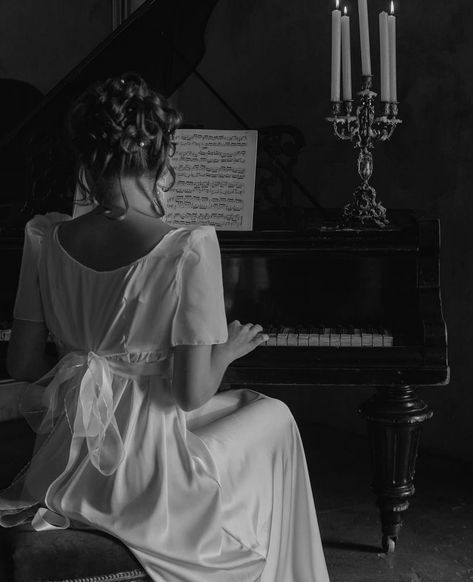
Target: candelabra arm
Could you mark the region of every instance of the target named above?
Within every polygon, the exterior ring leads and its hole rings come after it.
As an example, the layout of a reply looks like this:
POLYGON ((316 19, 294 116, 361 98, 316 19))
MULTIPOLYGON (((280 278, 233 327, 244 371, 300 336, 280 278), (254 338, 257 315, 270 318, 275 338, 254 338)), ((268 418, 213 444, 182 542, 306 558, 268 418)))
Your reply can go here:
POLYGON ((325 118, 332 123, 333 131, 336 136, 343 141, 352 140, 354 131, 356 132, 357 128, 355 127, 357 123, 357 118, 352 115, 352 101, 344 101, 343 104, 344 112, 342 109, 342 102, 338 101, 336 102, 332 102, 332 116, 325 118))

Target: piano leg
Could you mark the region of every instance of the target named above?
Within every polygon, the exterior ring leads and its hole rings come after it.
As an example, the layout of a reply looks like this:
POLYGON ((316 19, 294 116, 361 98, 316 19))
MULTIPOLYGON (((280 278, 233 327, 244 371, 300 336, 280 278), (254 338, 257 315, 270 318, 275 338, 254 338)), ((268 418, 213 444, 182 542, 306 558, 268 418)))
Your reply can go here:
POLYGON ((433 413, 425 403, 419 399, 413 388, 408 386, 397 388, 378 388, 377 393, 361 406, 360 411, 367 422, 372 455, 373 473, 373 489, 376 495, 382 524, 382 541, 383 551, 390 553, 394 552, 402 523, 403 514, 409 506, 409 499, 415 492, 413 480, 422 422, 431 418, 433 413))

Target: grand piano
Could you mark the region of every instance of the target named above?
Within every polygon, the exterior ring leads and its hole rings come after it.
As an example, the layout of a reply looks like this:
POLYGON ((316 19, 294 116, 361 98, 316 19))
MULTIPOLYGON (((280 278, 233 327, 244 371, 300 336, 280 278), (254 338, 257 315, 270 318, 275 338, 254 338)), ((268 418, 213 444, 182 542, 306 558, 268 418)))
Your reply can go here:
MULTIPOLYGON (((267 130, 260 131, 256 194, 255 227, 252 232, 220 232, 227 318, 261 323, 270 336, 268 343, 232 364, 224 377, 221 389, 245 386, 270 388, 275 386, 294 391, 303 386, 312 388, 315 403, 319 386, 372 387, 374 395, 359 409, 367 422, 373 460, 373 486, 381 516, 382 546, 386 552, 394 551, 405 511, 414 492, 414 473, 422 422, 432 417, 432 410, 416 395, 416 387, 446 385, 449 378, 446 329, 442 314, 439 274, 440 222, 408 210, 389 211, 389 227, 341 227, 339 210, 321 208, 313 194, 307 192, 275 152, 273 137, 291 131, 278 127, 272 136, 272 148, 266 148, 267 130), (283 195, 280 204, 271 192, 271 181, 263 178, 273 165, 285 188, 299 188, 313 207, 291 207, 283 195)), ((56 210, 71 212, 72 202, 65 194, 71 174, 71 161, 64 152, 61 119, 70 101, 92 82, 130 69, 139 72, 160 92, 169 96, 190 75, 204 52, 203 31, 217 0, 162 2, 149 0, 66 77, 10 134, 2 137, 4 171, 8 172, 8 151, 23 162, 24 182, 1 222, 0 245, 4 277, 0 292, 0 319, 2 330, 0 373, 6 379, 5 358, 21 255, 24 223, 35 213, 56 210), (162 57, 162 63, 141 57, 148 52, 162 57), (180 13, 188 17, 177 26, 180 13)), ((208 80, 202 79, 222 102, 208 80)), ((299 134, 292 132, 293 141, 302 140, 299 134)))

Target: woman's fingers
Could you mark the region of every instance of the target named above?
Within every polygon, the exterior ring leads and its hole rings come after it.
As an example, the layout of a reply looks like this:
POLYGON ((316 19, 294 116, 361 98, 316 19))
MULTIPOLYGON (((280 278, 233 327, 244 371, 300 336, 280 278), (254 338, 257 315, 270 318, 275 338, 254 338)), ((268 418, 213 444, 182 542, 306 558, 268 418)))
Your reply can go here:
POLYGON ((265 334, 258 333, 258 334, 248 341, 247 346, 247 354, 255 349, 260 345, 269 339, 269 337, 265 334))
POLYGON ((259 324, 255 324, 251 323, 241 324, 238 320, 234 320, 227 326, 232 329, 235 328, 238 330, 239 327, 242 331, 250 332, 253 336, 253 334, 260 333, 263 329, 263 327, 259 324))
POLYGON ((261 325, 258 324, 251 327, 248 333, 250 340, 254 340, 260 336, 263 329, 261 325))
POLYGON ((229 335, 229 341, 235 348, 240 357, 252 350, 269 339, 268 335, 263 333, 263 327, 259 324, 255 324, 251 323, 241 324, 238 320, 234 320, 228 325, 230 334, 229 335))

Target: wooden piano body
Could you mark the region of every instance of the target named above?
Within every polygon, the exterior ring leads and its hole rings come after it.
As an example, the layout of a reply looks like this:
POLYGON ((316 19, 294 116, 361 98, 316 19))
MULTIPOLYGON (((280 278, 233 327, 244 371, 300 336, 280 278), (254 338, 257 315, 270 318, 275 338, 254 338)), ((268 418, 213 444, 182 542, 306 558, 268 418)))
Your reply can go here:
MULTIPOLYGON (((275 218, 255 211, 255 230, 251 232, 219 232, 228 319, 261 323, 277 335, 282 345, 266 345, 234 363, 228 370, 222 384, 223 389, 235 386, 265 386, 312 387, 315 404, 318 386, 372 386, 375 395, 360 408, 367 421, 371 440, 374 476, 373 485, 381 515, 384 550, 394 550, 403 516, 414 490, 413 481, 421 423, 432 415, 429 407, 416 396, 415 387, 448 384, 446 330, 441 308, 439 270, 439 221, 434 219, 425 219, 408 211, 389 211, 389 228, 338 228, 338 211, 312 212, 308 207, 294 213, 285 205, 275 218), (291 332, 291 345, 285 345, 285 335, 291 332)), ((156 63, 143 62, 143 42, 149 42, 145 29, 166 3, 148 0, 129 23, 120 29, 80 65, 46 98, 44 103, 5 143, 17 156, 27 142, 34 145, 25 156, 27 171, 35 172, 45 151, 57 151, 57 142, 44 139, 44 128, 58 127, 58 115, 87 83, 117 72, 116 54, 122 55, 125 69, 139 71, 160 91, 169 95, 190 71, 199 58, 183 52, 180 41, 176 72, 167 70, 156 78, 156 63), (30 140, 31 133, 42 138, 30 140)), ((12 204, 12 213, 0 226, 0 248, 3 276, 0 288, 0 322, 5 331, 10 327, 22 245, 22 227, 32 214, 53 209, 70 211, 72 202, 57 194, 69 178, 67 160, 59 158, 56 168, 42 168, 55 178, 25 180, 22 201, 12 204)), ((180 0, 166 18, 177 22, 179 12, 192 10, 202 29, 216 0, 207 0, 199 4, 180 0)), ((6 378, 5 361, 7 340, 0 342, 0 374, 6 378)), ((202 45, 194 33, 189 35, 201 55, 202 45)), ((164 45, 175 54, 173 41, 162 36, 164 45)))
POLYGON ((261 323, 267 331, 271 326, 319 331, 322 327, 332 329, 332 339, 326 347, 305 347, 306 338, 292 346, 263 347, 235 363, 224 379, 230 383, 267 384, 387 386, 426 385, 444 384, 447 380, 446 343, 445 324, 442 317, 439 287, 439 224, 437 220, 419 219, 411 212, 391 211, 391 227, 384 229, 337 229, 337 216, 298 231, 282 230, 243 232, 220 232, 227 315, 230 320, 237 318, 261 323), (362 346, 347 339, 338 341, 337 334, 354 335, 355 330, 362 330, 367 337, 362 346), (377 346, 370 338, 370 332, 375 338, 379 330, 393 338, 392 344, 377 346))

